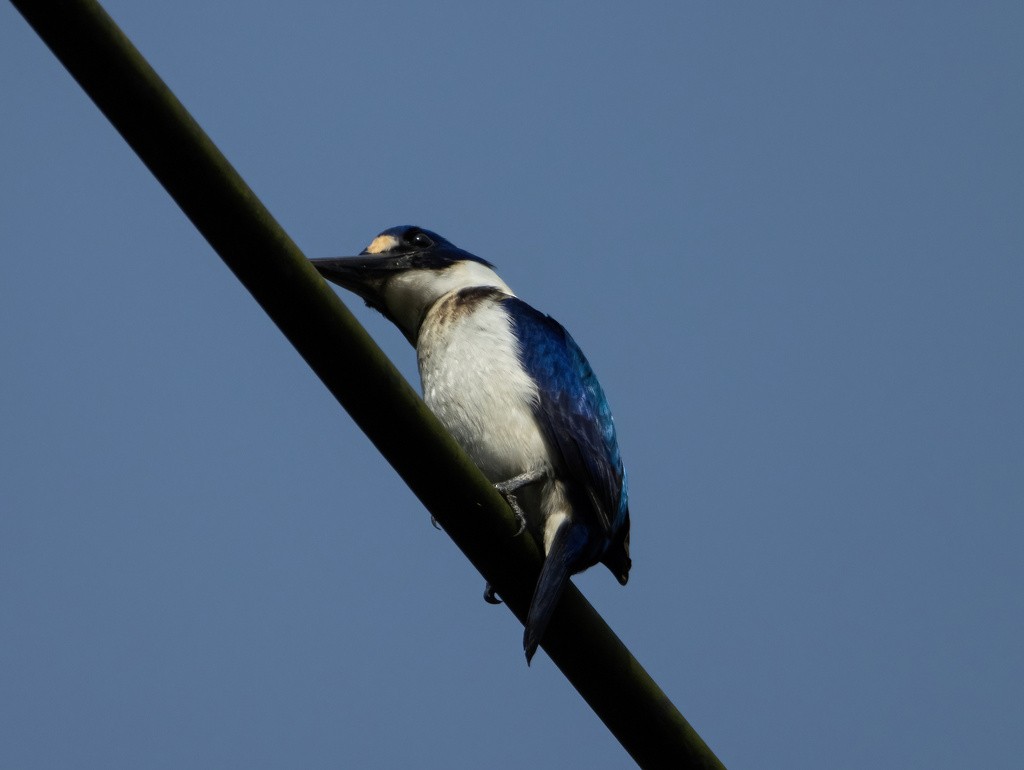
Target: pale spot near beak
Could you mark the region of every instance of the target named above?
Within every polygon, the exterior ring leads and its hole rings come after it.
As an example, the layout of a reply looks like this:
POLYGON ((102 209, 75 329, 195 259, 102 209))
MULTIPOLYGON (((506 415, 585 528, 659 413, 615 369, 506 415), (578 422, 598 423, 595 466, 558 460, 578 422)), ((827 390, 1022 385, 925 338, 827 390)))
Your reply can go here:
POLYGON ((387 252, 396 247, 399 243, 397 238, 392 235, 378 235, 365 250, 369 254, 379 254, 387 252))

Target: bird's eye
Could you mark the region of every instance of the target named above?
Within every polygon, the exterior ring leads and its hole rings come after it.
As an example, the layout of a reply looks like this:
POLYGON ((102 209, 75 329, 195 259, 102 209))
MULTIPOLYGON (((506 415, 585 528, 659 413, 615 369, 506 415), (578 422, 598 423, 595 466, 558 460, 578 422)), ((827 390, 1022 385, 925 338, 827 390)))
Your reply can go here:
POLYGON ((411 245, 421 249, 429 248, 435 244, 426 234, 421 231, 416 231, 407 235, 407 240, 411 245))

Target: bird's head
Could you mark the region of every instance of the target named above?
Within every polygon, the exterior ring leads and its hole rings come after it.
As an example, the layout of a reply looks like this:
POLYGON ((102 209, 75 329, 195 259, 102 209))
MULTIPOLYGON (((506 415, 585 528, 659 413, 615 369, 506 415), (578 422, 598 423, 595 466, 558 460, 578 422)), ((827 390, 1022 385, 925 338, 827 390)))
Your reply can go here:
POLYGON ((383 231, 357 256, 310 260, 324 278, 355 293, 395 323, 413 344, 424 315, 435 302, 450 292, 470 287, 491 286, 512 294, 508 286, 498 277, 490 263, 457 247, 437 234, 416 226, 398 226, 383 231))

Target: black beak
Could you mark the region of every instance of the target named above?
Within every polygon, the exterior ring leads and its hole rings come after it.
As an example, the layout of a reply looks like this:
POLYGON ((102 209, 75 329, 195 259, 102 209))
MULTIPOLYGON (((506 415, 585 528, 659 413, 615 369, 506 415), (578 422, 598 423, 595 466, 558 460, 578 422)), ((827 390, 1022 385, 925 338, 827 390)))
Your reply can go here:
POLYGON ((391 255, 382 255, 362 254, 357 256, 316 259, 309 260, 323 277, 346 288, 352 289, 352 282, 360 283, 370 280, 380 280, 409 267, 409 254, 391 255))
POLYGON ((385 282, 393 275, 409 268, 409 254, 383 255, 362 254, 357 256, 319 259, 309 260, 324 278, 357 294, 372 307, 380 309, 380 292, 385 282))

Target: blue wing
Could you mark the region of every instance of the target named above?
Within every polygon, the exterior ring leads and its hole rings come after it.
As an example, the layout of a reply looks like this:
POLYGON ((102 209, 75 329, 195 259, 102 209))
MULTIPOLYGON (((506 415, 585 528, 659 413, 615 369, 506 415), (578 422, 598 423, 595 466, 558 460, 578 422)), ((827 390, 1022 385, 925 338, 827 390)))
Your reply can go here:
POLYGON ((567 484, 573 511, 571 523, 559 527, 552 540, 535 589, 524 632, 524 648, 528 662, 532 659, 569 577, 601 560, 624 586, 627 582, 631 564, 629 553, 629 519, 626 482, 610 408, 591 366, 574 340, 560 324, 513 296, 503 300, 519 345, 519 359, 538 387, 538 399, 532 410, 555 456, 552 460, 559 478, 567 484))
POLYGON ((525 368, 538 384, 539 400, 534 407, 535 414, 552 448, 560 454, 563 473, 583 491, 592 515, 585 518, 605 537, 605 546, 622 541, 624 565, 616 558, 616 566, 608 565, 623 584, 628 573, 628 506, 625 476, 617 442, 612 415, 603 391, 587 359, 569 334, 559 323, 515 297, 504 300, 512 323, 513 331, 520 343, 520 357, 525 368))

